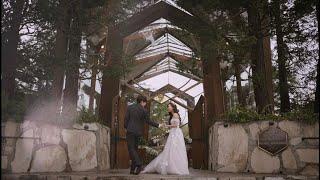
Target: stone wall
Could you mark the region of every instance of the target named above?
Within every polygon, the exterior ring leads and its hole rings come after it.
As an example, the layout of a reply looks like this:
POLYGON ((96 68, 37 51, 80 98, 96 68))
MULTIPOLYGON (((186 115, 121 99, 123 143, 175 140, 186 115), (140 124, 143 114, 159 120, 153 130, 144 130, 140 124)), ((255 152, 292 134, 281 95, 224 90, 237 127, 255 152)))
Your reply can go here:
POLYGON ((209 130, 209 165, 208 169, 219 172, 242 172, 265 173, 292 174, 290 173, 305 175, 319 175, 319 139, 308 139, 302 140, 302 137, 319 137, 319 123, 310 125, 292 121, 282 121, 276 122, 272 125, 267 121, 259 121, 250 123, 240 124, 220 122, 216 122, 209 130), (283 151, 273 156, 260 149, 258 146, 258 134, 270 126, 276 126, 288 133, 288 147, 283 151))
POLYGON ((101 171, 110 169, 110 131, 108 127, 95 123, 74 124, 72 128, 66 129, 54 125, 44 124, 40 125, 32 121, 26 121, 22 124, 9 121, 2 124, 2 144, 1 165, 3 172, 21 173, 22 172, 60 172, 83 171, 101 171), (20 138, 13 138, 15 137, 22 137, 20 138))

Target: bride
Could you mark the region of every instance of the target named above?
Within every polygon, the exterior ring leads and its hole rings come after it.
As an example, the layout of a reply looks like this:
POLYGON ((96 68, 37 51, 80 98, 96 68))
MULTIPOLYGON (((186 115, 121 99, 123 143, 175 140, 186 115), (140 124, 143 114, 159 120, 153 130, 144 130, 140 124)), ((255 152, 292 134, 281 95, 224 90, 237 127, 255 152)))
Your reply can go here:
POLYGON ((162 174, 169 174, 188 175, 189 173, 188 166, 188 162, 185 143, 184 138, 182 131, 179 126, 180 124, 180 115, 179 117, 177 106, 172 103, 168 103, 168 111, 170 116, 169 125, 166 125, 166 127, 170 128, 169 136, 168 137, 163 151, 153 160, 147 165, 141 173, 152 173, 154 172, 162 174))

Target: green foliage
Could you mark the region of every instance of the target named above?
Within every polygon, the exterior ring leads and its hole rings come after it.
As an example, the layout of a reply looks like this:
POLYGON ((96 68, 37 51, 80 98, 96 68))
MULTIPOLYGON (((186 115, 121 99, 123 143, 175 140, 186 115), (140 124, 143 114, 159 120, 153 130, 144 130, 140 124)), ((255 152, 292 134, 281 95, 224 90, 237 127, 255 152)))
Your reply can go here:
MULTIPOLYGON (((131 71, 131 69, 133 66, 133 58, 134 57, 130 56, 123 55, 121 59, 121 63, 119 64, 112 64, 112 66, 110 66, 102 68, 103 70, 103 74, 107 75, 107 76, 115 78, 124 77, 127 73, 131 71)), ((120 49, 119 51, 121 51, 120 49)))
MULTIPOLYGON (((167 109, 167 104, 165 103, 163 104, 157 103, 156 102, 152 104, 151 118, 153 120, 156 122, 161 123, 164 121, 167 123, 167 119, 166 115, 168 114, 167 109)), ((160 135, 164 135, 162 134, 166 132, 164 132, 160 129, 158 128, 154 128, 150 126, 149 133, 151 137, 152 137, 160 135)))
POLYGON ((237 123, 245 123, 247 122, 256 121, 260 119, 259 114, 255 111, 247 109, 241 107, 237 107, 230 110, 226 113, 226 117, 227 121, 229 121, 237 123))
POLYGON ((138 143, 138 145, 143 146, 149 145, 148 144, 147 140, 143 139, 145 138, 140 137, 138 143))
POLYGON ((79 115, 77 119, 76 118, 76 122, 81 124, 84 123, 99 123, 105 125, 107 125, 97 116, 99 115, 92 113, 94 112, 90 112, 87 108, 83 107, 82 106, 81 112, 80 110, 79 115))
POLYGON ((319 121, 319 114, 317 114, 313 113, 312 109, 300 109, 290 112, 277 115, 273 114, 259 114, 255 111, 251 110, 241 107, 237 107, 228 111, 225 115, 226 122, 227 121, 237 123, 245 123, 255 121, 261 121, 265 120, 274 121, 288 120, 293 121, 300 121, 306 123, 314 123, 318 121, 319 121))
POLYGON ((319 113, 315 113, 314 114, 313 109, 299 109, 286 113, 282 114, 283 118, 290 120, 294 120, 303 122, 312 124, 319 121, 319 113))

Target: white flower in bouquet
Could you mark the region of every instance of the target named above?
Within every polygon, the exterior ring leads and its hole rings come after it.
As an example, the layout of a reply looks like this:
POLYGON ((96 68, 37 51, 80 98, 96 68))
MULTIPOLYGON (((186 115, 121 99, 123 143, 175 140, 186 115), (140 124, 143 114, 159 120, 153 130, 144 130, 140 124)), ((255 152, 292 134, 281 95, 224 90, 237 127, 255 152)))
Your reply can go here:
POLYGON ((147 153, 152 155, 156 156, 160 153, 158 151, 150 147, 145 147, 147 153))

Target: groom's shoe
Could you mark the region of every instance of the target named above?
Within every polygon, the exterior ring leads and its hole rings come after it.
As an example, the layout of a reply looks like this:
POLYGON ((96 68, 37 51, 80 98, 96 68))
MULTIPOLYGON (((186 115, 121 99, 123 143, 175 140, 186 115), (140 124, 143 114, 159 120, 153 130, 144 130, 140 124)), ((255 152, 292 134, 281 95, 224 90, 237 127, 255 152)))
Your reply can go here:
POLYGON ((134 174, 136 175, 141 174, 139 173, 143 170, 142 166, 137 166, 135 169, 134 174))

